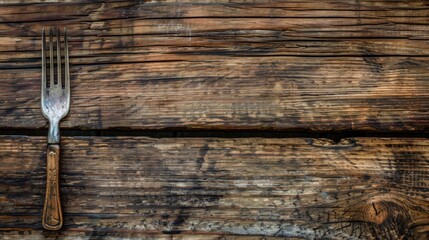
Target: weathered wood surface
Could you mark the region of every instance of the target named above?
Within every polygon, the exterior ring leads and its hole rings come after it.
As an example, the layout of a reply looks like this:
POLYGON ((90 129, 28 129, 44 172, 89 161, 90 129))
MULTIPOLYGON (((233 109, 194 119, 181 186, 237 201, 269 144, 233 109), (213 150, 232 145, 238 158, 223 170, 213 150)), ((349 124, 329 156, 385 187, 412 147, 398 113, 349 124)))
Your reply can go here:
POLYGON ((220 235, 212 234, 191 234, 193 235, 185 234, 160 234, 147 232, 145 233, 135 233, 137 234, 120 232, 118 233, 114 232, 110 233, 102 232, 94 232, 90 233, 86 232, 70 232, 70 231, 59 233, 53 233, 38 231, 32 231, 13 231, 2 234, 2 239, 7 240, 13 240, 17 239, 22 240, 63 239, 68 239, 72 240, 79 239, 99 239, 120 240, 124 240, 124 236, 127 236, 127 239, 146 240, 195 240, 270 240, 297 240, 302 238, 277 237, 257 236, 245 235, 247 236, 218 234, 220 235))
POLYGON ((116 128, 154 129, 167 128, 263 129, 364 130, 428 130, 429 86, 429 44, 428 5, 426 1, 314 1, 293 2, 207 1, 131 1, 96 3, 89 1, 74 1, 70 3, 0 4, 0 116, 0 128, 40 128, 46 126, 46 121, 40 112, 39 99, 40 67, 40 31, 43 26, 67 26, 70 37, 72 91, 73 101, 71 111, 61 126, 68 128, 101 129, 116 128))
MULTIPOLYGON (((367 138, 344 139, 337 143, 322 139, 267 139, 259 138, 239 139, 191 138, 187 139, 167 138, 158 139, 139 137, 69 137, 63 139, 62 149, 61 174, 65 227, 55 235, 86 238, 104 236, 119 238, 157 237, 164 238, 175 236, 214 239, 223 237, 249 235, 259 239, 265 236, 326 239, 427 239, 429 235, 429 139, 367 138)), ((41 238, 49 233, 40 231, 45 181, 45 137, 12 137, 2 136, 0 140, 0 237, 32 236, 41 238)))

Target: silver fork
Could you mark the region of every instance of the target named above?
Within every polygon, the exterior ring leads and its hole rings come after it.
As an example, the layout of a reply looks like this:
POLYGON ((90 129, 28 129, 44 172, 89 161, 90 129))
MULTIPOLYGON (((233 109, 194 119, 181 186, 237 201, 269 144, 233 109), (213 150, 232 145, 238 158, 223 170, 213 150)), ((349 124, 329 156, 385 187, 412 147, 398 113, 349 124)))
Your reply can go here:
POLYGON ((42 73, 41 96, 41 105, 43 114, 49 121, 48 143, 47 150, 47 164, 46 171, 47 175, 46 190, 42 220, 42 224, 45 229, 52 230, 57 230, 61 228, 63 224, 63 218, 60 200, 59 181, 60 138, 59 129, 59 123, 61 119, 67 115, 70 107, 70 86, 69 65, 68 44, 67 40, 66 29, 64 29, 64 87, 62 81, 62 76, 61 67, 62 63, 61 58, 61 47, 60 32, 58 28, 56 30, 56 47, 57 51, 56 62, 57 73, 55 75, 54 66, 54 38, 53 29, 50 27, 49 36, 49 64, 50 76, 49 86, 46 79, 47 75, 46 45, 45 34, 45 30, 43 27, 42 34, 42 73))

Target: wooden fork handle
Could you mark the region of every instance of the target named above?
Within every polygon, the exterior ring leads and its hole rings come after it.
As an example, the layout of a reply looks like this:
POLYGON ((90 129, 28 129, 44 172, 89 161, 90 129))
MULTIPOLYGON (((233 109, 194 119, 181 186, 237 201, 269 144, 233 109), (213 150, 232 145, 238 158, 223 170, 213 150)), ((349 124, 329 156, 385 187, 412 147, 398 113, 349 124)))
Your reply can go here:
POLYGON ((59 170, 60 148, 60 144, 49 144, 47 148, 47 160, 46 175, 47 173, 46 192, 43 212, 42 223, 43 227, 48 230, 58 230, 62 227, 63 223, 63 219, 61 205, 60 201, 59 180, 60 168, 59 170))

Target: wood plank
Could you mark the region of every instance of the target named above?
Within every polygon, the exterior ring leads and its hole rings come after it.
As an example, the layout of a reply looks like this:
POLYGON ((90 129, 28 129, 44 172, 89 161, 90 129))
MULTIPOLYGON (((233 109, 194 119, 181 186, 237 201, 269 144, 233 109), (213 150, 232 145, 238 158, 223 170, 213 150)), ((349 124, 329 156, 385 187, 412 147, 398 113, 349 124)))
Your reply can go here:
POLYGON ((73 3, 46 3, 26 5, 22 4, 9 6, 4 4, 0 12, 2 16, 2 22, 1 29, 12 35, 22 32, 22 37, 37 36, 39 32, 27 28, 45 26, 48 21, 54 21, 59 25, 66 25, 78 30, 86 36, 127 35, 153 34, 192 37, 214 35, 209 32, 217 33, 219 37, 232 36, 249 36, 249 32, 264 34, 264 32, 277 32, 275 37, 288 36, 290 40, 319 38, 323 39, 348 38, 382 38, 427 40, 428 23, 427 16, 428 12, 427 5, 419 1, 385 1, 381 2, 345 0, 340 2, 331 0, 319 1, 315 0, 296 2, 252 2, 240 0, 234 2, 226 1, 206 1, 202 2, 169 0, 160 2, 127 1, 104 3, 96 3, 81 1, 73 3), (18 23, 26 28, 17 28, 18 23))
POLYGON ((315 1, 284 3, 251 3, 239 0, 234 3, 205 1, 204 3, 167 1, 150 3, 129 1, 106 3, 77 3, 59 4, 49 3, 26 5, 3 6, 0 10, 2 17, 0 27, 3 41, 0 46, 1 58, 7 58, 4 52, 28 50, 27 57, 38 57, 38 52, 35 48, 35 41, 39 41, 41 27, 49 25, 55 20, 55 25, 66 26, 79 38, 80 48, 75 50, 77 54, 89 57, 97 53, 122 51, 136 53, 170 53, 206 55, 218 54, 243 55, 316 55, 320 56, 357 55, 373 56, 380 55, 428 55, 427 27, 429 10, 418 2, 402 2, 344 1, 340 3, 336 1, 315 1), (63 11, 65 5, 69 11, 63 11))
POLYGON ((127 239, 150 240, 158 239, 159 240, 202 240, 200 239, 209 240, 274 240, 295 240, 302 239, 304 238, 284 237, 256 236, 248 235, 242 236, 238 235, 216 234, 182 234, 184 233, 176 234, 161 234, 149 231, 141 232, 93 232, 87 233, 89 232, 68 231, 52 232, 32 230, 22 231, 0 231, 0 235, 2 239, 9 240, 19 239, 22 240, 33 240, 56 239, 60 238, 61 239, 97 239, 122 240, 127 239))
POLYGON ((70 38, 73 105, 69 116, 62 124, 66 128, 100 129, 115 128, 152 129, 188 129, 363 130, 388 131, 427 130, 429 121, 428 64, 429 52, 427 6, 419 1, 312 1, 251 3, 246 1, 190 2, 163 1, 159 2, 114 1, 103 3, 73 1, 68 3, 1 4, 0 13, 0 116, 0 128, 42 128, 48 124, 40 112, 39 99, 40 69, 40 28, 51 25, 68 26, 70 38))
MULTIPOLYGON (((429 161, 429 139, 359 138, 343 139, 337 143, 324 139, 303 139, 299 138, 271 139, 255 138, 243 139, 191 138, 186 139, 168 138, 155 139, 142 137, 66 137, 62 144, 62 196, 65 215, 65 228, 60 234, 79 237, 111 235, 116 238, 153 235, 160 238, 177 234, 216 237, 223 235, 242 236, 268 236, 277 237, 347 239, 426 239, 429 235, 429 161)), ((34 235, 41 239, 41 213, 44 190, 45 152, 45 137, 14 137, 2 136, 0 142, 0 236, 34 235)))
MULTIPOLYGON (((133 64, 109 64, 77 66, 72 62, 72 106, 69 114, 62 123, 62 127, 69 128, 100 129, 115 128, 154 129, 162 128, 227 129, 278 129, 282 130, 297 129, 328 130, 423 130, 428 128, 429 118, 429 93, 428 68, 426 59, 416 58, 388 58, 367 60, 361 58, 333 59, 283 57, 279 58, 235 58, 226 63, 222 57, 204 60, 197 60, 191 63, 179 61, 167 62, 153 62, 133 64)), ((2 116, 1 127, 39 128, 47 126, 47 121, 40 112, 40 69, 28 69, 26 70, 4 70, 2 73, 5 80, 0 83, 0 95, 3 102, 0 106, 0 112, 2 116)))

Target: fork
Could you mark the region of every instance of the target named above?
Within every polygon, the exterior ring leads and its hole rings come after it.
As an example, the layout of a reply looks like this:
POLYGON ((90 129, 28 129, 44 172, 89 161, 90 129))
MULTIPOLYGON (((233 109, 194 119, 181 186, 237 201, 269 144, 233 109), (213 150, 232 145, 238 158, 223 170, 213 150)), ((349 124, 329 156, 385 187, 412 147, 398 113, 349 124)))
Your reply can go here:
POLYGON ((59 167, 60 153, 60 142, 59 123, 61 119, 67 115, 70 107, 70 87, 69 64, 68 45, 66 31, 64 27, 64 78, 62 76, 61 67, 62 63, 61 58, 61 47, 60 32, 58 28, 56 30, 56 67, 57 73, 54 72, 54 38, 53 29, 50 27, 49 36, 49 76, 50 80, 48 85, 47 79, 47 70, 45 30, 43 27, 42 34, 42 61, 41 106, 43 114, 49 121, 48 143, 47 150, 47 161, 46 174, 47 178, 46 185, 46 191, 43 211, 42 222, 43 227, 48 230, 59 230, 63 224, 63 218, 60 200, 59 181, 59 177, 60 171, 59 167), (64 80, 64 87, 62 82, 64 80))

